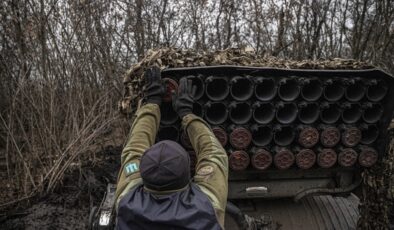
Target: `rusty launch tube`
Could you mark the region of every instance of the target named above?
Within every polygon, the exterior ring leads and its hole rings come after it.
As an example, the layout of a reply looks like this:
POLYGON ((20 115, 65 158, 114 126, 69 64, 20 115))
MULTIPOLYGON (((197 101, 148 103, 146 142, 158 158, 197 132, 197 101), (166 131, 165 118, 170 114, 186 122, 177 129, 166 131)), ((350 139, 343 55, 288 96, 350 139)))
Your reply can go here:
POLYGON ((234 151, 230 151, 230 154, 228 159, 229 165, 230 168, 234 171, 242 171, 246 169, 249 166, 250 162, 250 158, 248 154, 245 151, 241 150, 236 150, 234 151))
POLYGON ((235 102, 231 102, 229 106, 229 117, 232 122, 236 124, 245 124, 251 119, 252 115, 252 109, 249 103, 247 102, 237 102, 233 101, 235 102))
POLYGON ((294 103, 289 102, 283 103, 284 102, 279 102, 276 107, 276 118, 279 123, 285 124, 289 124, 293 122, 297 118, 298 110, 297 105, 294 103))
POLYGON ((361 118, 362 114, 361 106, 357 103, 346 103, 342 104, 342 119, 344 123, 351 124, 356 123, 361 118))
POLYGON ((295 138, 295 134, 294 130, 291 126, 287 126, 277 125, 273 128, 274 137, 274 141, 277 145, 281 146, 285 146, 289 145, 293 142, 295 138))
POLYGON ((163 102, 163 104, 164 105, 160 106, 161 116, 161 124, 166 125, 170 125, 175 123, 178 119, 178 115, 174 110, 171 102, 163 102))
POLYGON ((258 100, 263 101, 269 101, 273 99, 276 95, 277 91, 277 87, 274 80, 272 78, 268 78, 258 77, 259 78, 255 78, 255 95, 258 100))
POLYGON ((315 152, 311 149, 302 149, 297 146, 295 146, 293 151, 295 154, 295 161, 297 166, 301 169, 308 169, 313 167, 316 161, 316 156, 315 152))
POLYGON ((298 127, 297 125, 298 139, 298 143, 302 146, 306 148, 311 148, 315 146, 319 141, 319 133, 317 129, 311 126, 309 126, 299 125, 298 127))
POLYGON ((382 100, 386 95, 388 91, 388 87, 386 82, 381 80, 377 80, 375 79, 368 82, 368 83, 366 95, 367 99, 373 102, 377 102, 382 100))
POLYGON ((172 101, 172 92, 177 92, 178 88, 178 83, 174 80, 170 78, 163 78, 162 82, 164 83, 165 88, 165 92, 163 97, 163 101, 165 102, 169 102, 172 101))
POLYGON ((339 147, 338 150, 339 150, 338 159, 338 164, 343 167, 350 167, 352 166, 357 162, 358 156, 357 152, 354 149, 350 148, 339 147))
POLYGON ((383 107, 380 105, 382 104, 374 103, 366 103, 361 107, 363 108, 362 119, 367 123, 374 123, 378 122, 381 118, 383 114, 383 107))
POLYGON ((272 163, 273 159, 272 158, 272 154, 267 150, 263 148, 257 148, 255 147, 251 149, 252 154, 251 159, 251 163, 254 168, 258 170, 264 170, 270 167, 272 163))
POLYGON ((358 161, 361 166, 366 167, 370 167, 377 163, 378 158, 378 154, 376 150, 370 147, 366 146, 362 145, 364 146, 359 146, 358 151, 359 149, 359 156, 358 161))
POLYGON ((216 126, 214 127, 212 127, 212 131, 222 146, 224 147, 226 146, 228 141, 228 137, 226 132, 222 127, 216 126))
POLYGON ((339 79, 328 79, 330 80, 326 80, 324 84, 324 94, 323 92, 324 97, 327 101, 334 102, 340 100, 343 96, 345 92, 345 89, 342 83, 339 79))
POLYGON ((177 142, 179 138, 179 130, 176 126, 172 125, 168 126, 161 126, 157 135, 157 139, 160 141, 165 140, 171 140, 177 142))
POLYGON ((238 101, 243 101, 247 100, 252 97, 252 96, 254 92, 254 83, 251 78, 250 76, 240 77, 242 76, 236 76, 231 79, 230 84, 230 93, 233 99, 234 99, 238 101))
POLYGON ((319 119, 320 111, 319 105, 318 104, 313 102, 309 103, 305 102, 301 102, 298 106, 299 110, 298 117, 301 122, 305 124, 311 124, 315 122, 319 119))
POLYGON ((232 147, 236 149, 247 149, 250 144, 252 140, 252 135, 250 131, 244 127, 234 125, 230 125, 228 128, 229 133, 230 131, 229 137, 229 141, 232 147))
POLYGON ((273 137, 272 130, 271 126, 265 125, 261 125, 253 124, 250 129, 252 134, 252 141, 254 145, 259 146, 266 146, 270 144, 272 140, 273 137))
POLYGON ((320 147, 316 149, 318 153, 317 156, 317 164, 322 168, 330 168, 334 166, 336 164, 337 160, 337 154, 335 150, 331 148, 322 148, 320 147))
POLYGON ((338 107, 336 103, 331 103, 323 102, 321 105, 321 107, 320 118, 323 123, 329 124, 333 124, 337 122, 340 119, 341 115, 341 111, 338 107))
POLYGON ((279 147, 277 146, 273 148, 274 158, 273 162, 277 169, 284 170, 289 168, 293 165, 295 161, 295 157, 292 151, 291 151, 287 148, 283 147, 279 147))
POLYGON ((346 99, 352 102, 357 102, 361 100, 365 95, 366 91, 366 88, 364 84, 361 80, 356 78, 357 79, 347 79, 349 80, 345 81, 346 85, 345 96, 346 99))
POLYGON ((230 90, 229 91, 229 86, 227 78, 223 77, 212 76, 208 76, 205 81, 206 85, 206 89, 205 89, 207 97, 211 100, 214 101, 220 101, 225 99, 228 95, 230 90))
POLYGON ((279 82, 278 93, 279 96, 282 100, 287 101, 291 101, 296 100, 300 93, 300 86, 296 79, 294 78, 285 78, 287 79, 283 79, 279 82))
POLYGON ((219 102, 207 102, 204 107, 204 115, 206 120, 211 124, 216 125, 221 124, 227 120, 228 114, 227 107, 225 103, 219 102))
POLYGON ((302 81, 302 85, 301 94, 302 98, 307 101, 316 101, 322 96, 323 92, 323 88, 322 83, 320 80, 316 78, 311 78, 313 79, 305 79, 302 81))
POLYGON ((192 80, 192 84, 196 89, 196 91, 194 96, 194 100, 198 100, 202 98, 205 92, 205 86, 202 75, 194 76, 195 75, 191 75, 186 77, 186 78, 192 80))
POLYGON ((339 128, 341 132, 341 140, 343 145, 347 147, 353 147, 360 143, 362 136, 361 130, 354 126, 346 125, 340 125, 339 128))
POLYGON ((253 118, 256 123, 263 124, 267 124, 271 122, 275 117, 275 107, 272 103, 264 102, 266 103, 259 102, 255 102, 252 107, 253 109, 253 118))
POLYGON ((331 148, 335 146, 340 142, 341 138, 340 130, 337 128, 333 126, 323 125, 323 124, 318 126, 318 130, 320 131, 320 141, 323 146, 329 148, 331 148))
POLYGON ((361 133, 361 137, 362 137, 360 142, 363 144, 367 144, 367 145, 371 144, 376 141, 379 135, 379 130, 377 126, 373 124, 361 124, 360 127, 361 133))

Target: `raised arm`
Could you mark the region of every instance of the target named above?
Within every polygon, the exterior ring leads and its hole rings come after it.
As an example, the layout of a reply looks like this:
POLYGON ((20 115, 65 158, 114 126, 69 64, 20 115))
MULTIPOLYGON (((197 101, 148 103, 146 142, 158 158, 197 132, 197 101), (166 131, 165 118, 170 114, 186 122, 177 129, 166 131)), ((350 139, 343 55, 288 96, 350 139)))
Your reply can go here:
POLYGON ((187 132, 192 145, 197 155, 196 177, 194 177, 194 181, 209 198, 216 212, 217 217, 221 225, 224 226, 224 219, 228 190, 228 158, 225 151, 205 121, 192 113, 193 105, 193 99, 194 91, 191 86, 192 82, 185 79, 180 79, 178 96, 173 99, 173 106, 174 108, 182 119, 182 126, 187 132))
POLYGON ((117 204, 123 196, 132 188, 142 182, 139 168, 140 160, 144 152, 154 144, 160 121, 160 107, 164 90, 161 81, 160 69, 158 67, 154 67, 147 70, 144 77, 145 83, 143 91, 144 95, 143 101, 144 105, 138 110, 127 140, 121 156, 121 167, 118 178, 116 194, 117 204))
POLYGON ((158 104, 146 104, 137 111, 136 117, 129 133, 128 139, 121 155, 121 168, 119 173, 116 194, 117 198, 117 202, 132 188, 141 182, 141 177, 139 171, 140 160, 144 152, 154 144, 160 121, 160 110, 158 104))
POLYGON ((225 151, 213 133, 204 120, 199 117, 192 114, 189 114, 183 118, 182 124, 187 132, 193 147, 196 153, 197 157, 196 174, 194 178, 194 181, 209 198, 214 206, 217 216, 221 225, 224 226, 224 221, 225 209, 227 201, 228 187, 228 158, 225 151))

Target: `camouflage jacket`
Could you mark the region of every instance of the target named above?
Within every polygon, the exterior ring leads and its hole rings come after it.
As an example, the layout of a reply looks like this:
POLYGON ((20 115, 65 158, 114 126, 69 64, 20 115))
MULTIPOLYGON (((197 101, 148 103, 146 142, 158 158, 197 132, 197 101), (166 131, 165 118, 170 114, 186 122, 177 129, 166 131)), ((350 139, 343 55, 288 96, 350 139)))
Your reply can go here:
MULTIPOLYGON (((194 150, 195 150, 197 157, 196 173, 194 177, 194 182, 207 196, 211 202, 216 214, 218 221, 223 228, 228 189, 228 158, 225 151, 204 120, 197 116, 190 114, 183 118, 182 123, 182 128, 186 130, 194 150)), ((129 191, 143 182, 139 172, 139 165, 142 154, 153 145, 159 128, 160 120, 160 109, 158 105, 154 104, 146 104, 138 110, 127 141, 121 156, 121 169, 119 173, 116 195, 116 207, 123 196, 129 191)), ((157 191, 156 194, 162 194, 157 191)))

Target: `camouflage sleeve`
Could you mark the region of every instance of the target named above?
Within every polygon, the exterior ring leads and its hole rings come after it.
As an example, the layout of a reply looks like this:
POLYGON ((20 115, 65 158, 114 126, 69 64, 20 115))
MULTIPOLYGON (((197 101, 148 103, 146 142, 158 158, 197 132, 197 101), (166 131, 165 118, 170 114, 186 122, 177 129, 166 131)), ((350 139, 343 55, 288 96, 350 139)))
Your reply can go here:
POLYGON ((204 120, 199 117, 192 114, 189 114, 183 118, 182 125, 187 131, 189 137, 197 156, 196 174, 194 178, 195 182, 200 188, 209 198, 213 205, 220 224, 224 227, 224 219, 228 190, 228 158, 226 152, 204 120))
POLYGON ((126 144, 122 152, 121 159, 121 166, 118 177, 116 196, 116 204, 118 204, 121 198, 131 189, 142 182, 139 170, 140 159, 144 152, 154 144, 160 121, 160 110, 158 105, 154 104, 146 104, 139 109, 136 114, 136 117, 131 128, 126 144))

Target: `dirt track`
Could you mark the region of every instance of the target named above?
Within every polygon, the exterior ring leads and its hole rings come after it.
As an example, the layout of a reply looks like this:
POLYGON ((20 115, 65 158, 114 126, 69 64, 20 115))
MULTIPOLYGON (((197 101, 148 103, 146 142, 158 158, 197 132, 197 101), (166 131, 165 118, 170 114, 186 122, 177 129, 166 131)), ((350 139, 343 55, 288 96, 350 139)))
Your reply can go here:
POLYGON ((25 207, 18 207, 11 211, 7 212, 5 216, 0 216, 0 223, 1 229, 87 229, 90 207, 99 203, 105 191, 107 182, 115 182, 120 162, 120 154, 121 148, 110 148, 96 154, 99 159, 95 165, 90 164, 82 166, 80 171, 79 168, 68 172, 60 189, 54 191, 51 195, 32 201, 32 205, 24 205, 25 207))

